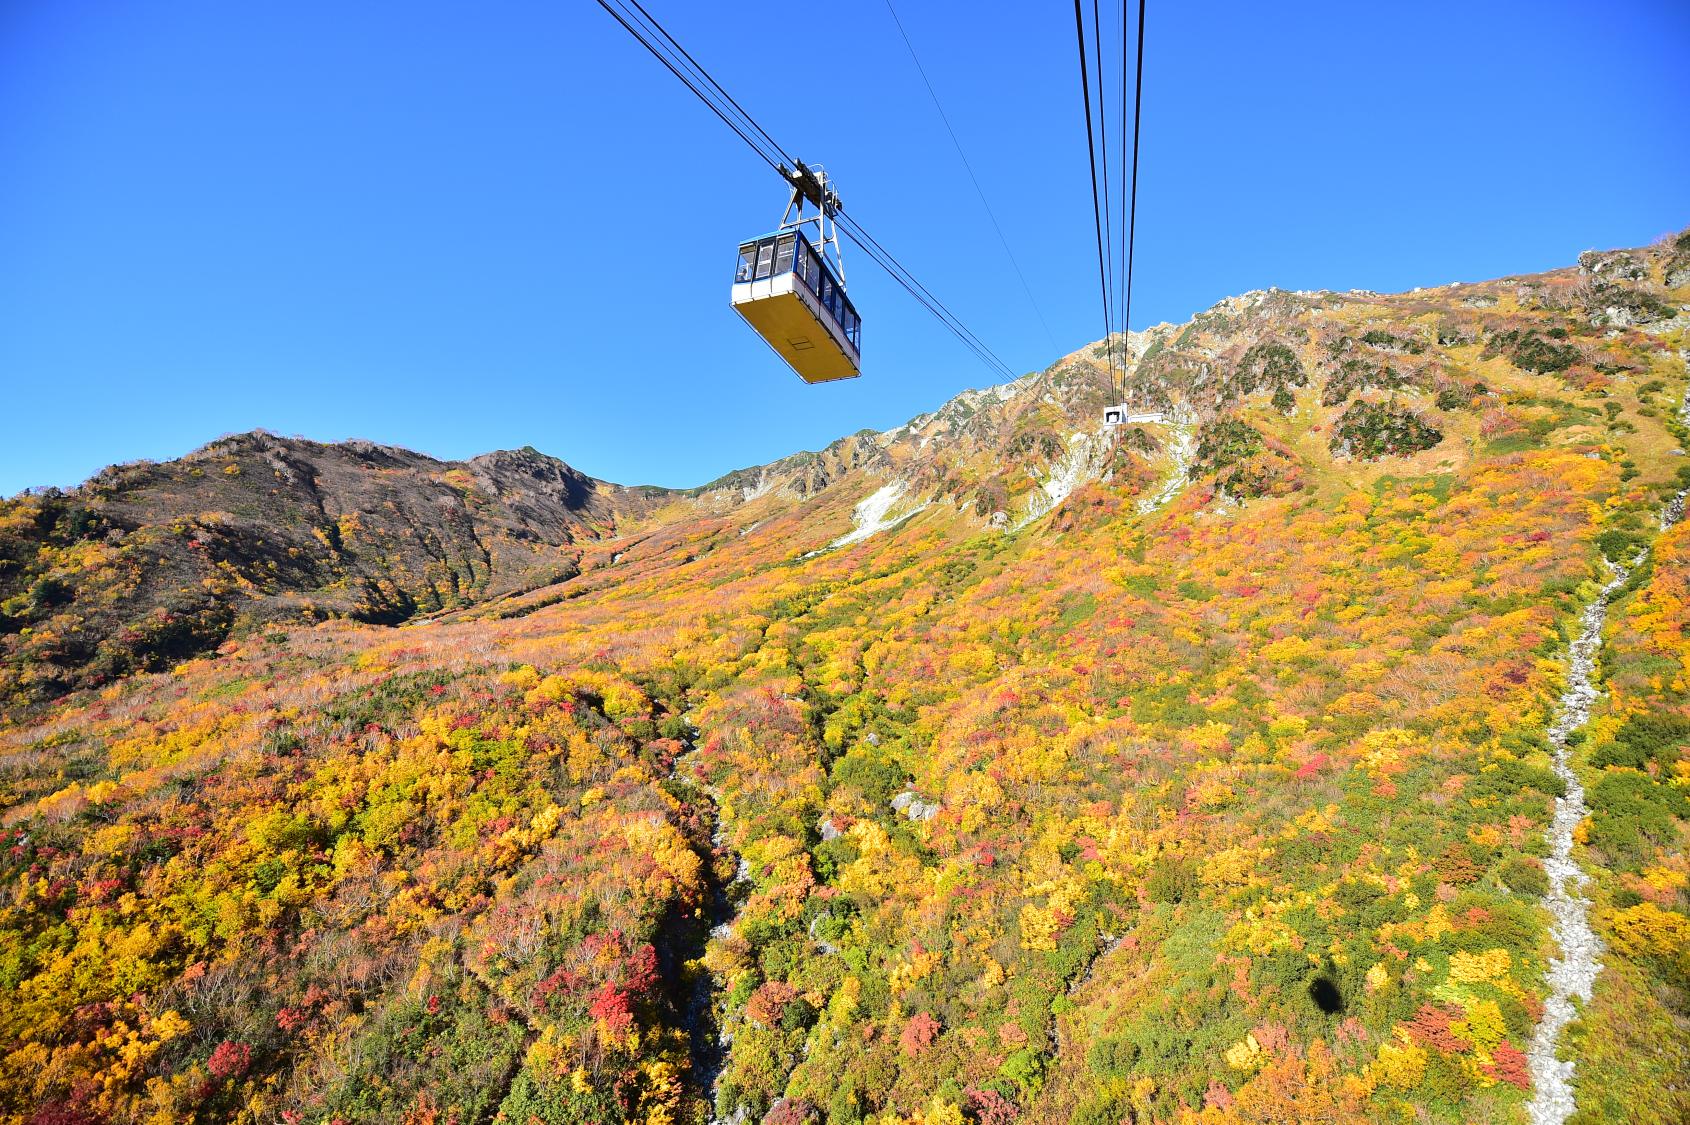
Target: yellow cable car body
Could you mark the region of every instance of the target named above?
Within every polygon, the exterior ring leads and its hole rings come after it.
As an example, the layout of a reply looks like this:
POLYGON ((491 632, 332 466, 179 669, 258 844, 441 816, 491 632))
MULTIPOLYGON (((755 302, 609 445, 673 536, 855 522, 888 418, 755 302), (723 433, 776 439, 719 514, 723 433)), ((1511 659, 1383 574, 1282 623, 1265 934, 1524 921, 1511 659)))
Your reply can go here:
POLYGON ((860 374, 860 320, 829 264, 800 230, 786 229, 742 244, 731 298, 733 308, 805 382, 813 384, 855 377, 860 374))

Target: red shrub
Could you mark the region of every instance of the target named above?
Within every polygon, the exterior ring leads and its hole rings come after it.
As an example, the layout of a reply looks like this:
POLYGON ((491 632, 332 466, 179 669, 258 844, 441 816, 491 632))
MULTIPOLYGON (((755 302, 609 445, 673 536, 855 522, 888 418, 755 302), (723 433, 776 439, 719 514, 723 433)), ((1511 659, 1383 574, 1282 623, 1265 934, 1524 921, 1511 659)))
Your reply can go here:
POLYGON ((1318 753, 1297 769, 1295 776, 1301 780, 1306 780, 1317 776, 1321 770, 1325 768, 1330 760, 1326 753, 1318 753))
POLYGON ((224 1041, 214 1049, 207 1063, 208 1070, 212 1077, 219 1080, 238 1078, 246 1073, 252 1063, 252 1050, 247 1044, 236 1041, 224 1041))
POLYGON ((965 1108, 979 1125, 1014 1125, 1020 1113, 1015 1105, 995 1090, 971 1087, 965 1090, 965 1108))
POLYGON ((907 1057, 914 1058, 930 1047, 941 1028, 940 1022, 927 1012, 920 1012, 909 1019, 900 1035, 900 1046, 907 1057))
POLYGON ((1493 1078, 1513 1084, 1522 1090, 1530 1089, 1530 1081, 1528 1061, 1526 1055, 1505 1040, 1492 1051, 1493 1063, 1485 1068, 1485 1072, 1493 1078))
POLYGON ((748 1000, 745 1009, 747 1017, 767 1028, 773 1028, 779 1025, 787 1006, 798 997, 798 989, 782 981, 769 981, 758 987, 748 1000))
POLYGON ((821 1118, 815 1106, 804 1100, 783 1097, 775 1102, 764 1116, 761 1125, 813 1125, 821 1118))
POLYGON ((633 1026, 634 1018, 630 998, 625 991, 607 982, 596 993, 589 1007, 589 1014, 598 1021, 604 1033, 614 1038, 622 1036, 633 1026))
POLYGON ((1416 1042, 1445 1053, 1460 1053, 1470 1045, 1450 1031, 1451 1024, 1461 1016, 1460 1011, 1448 1006, 1427 1003, 1422 1005, 1407 1027, 1409 1034, 1416 1042))

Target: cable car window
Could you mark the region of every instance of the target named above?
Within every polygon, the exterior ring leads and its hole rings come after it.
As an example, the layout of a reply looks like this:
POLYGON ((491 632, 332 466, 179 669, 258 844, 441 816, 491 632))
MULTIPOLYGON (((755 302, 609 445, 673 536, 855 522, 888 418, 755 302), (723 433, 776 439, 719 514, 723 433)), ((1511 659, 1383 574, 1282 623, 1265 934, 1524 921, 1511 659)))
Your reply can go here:
POLYGON ((815 251, 806 242, 805 249, 805 281, 813 293, 819 289, 821 272, 820 262, 815 251))
POLYGON ((774 246, 772 242, 764 242, 758 246, 755 278, 759 280, 764 279, 770 276, 774 252, 774 246))
POLYGON ((735 277, 736 282, 746 282, 752 280, 754 269, 756 253, 756 245, 753 243, 740 247, 739 262, 735 277))
POLYGON ((832 297, 833 290, 831 277, 824 271, 822 275, 821 284, 816 290, 816 294, 824 306, 828 305, 832 297))
POLYGON ((777 243, 777 251, 773 273, 779 275, 787 273, 792 270, 794 251, 794 238, 790 234, 781 237, 777 243))

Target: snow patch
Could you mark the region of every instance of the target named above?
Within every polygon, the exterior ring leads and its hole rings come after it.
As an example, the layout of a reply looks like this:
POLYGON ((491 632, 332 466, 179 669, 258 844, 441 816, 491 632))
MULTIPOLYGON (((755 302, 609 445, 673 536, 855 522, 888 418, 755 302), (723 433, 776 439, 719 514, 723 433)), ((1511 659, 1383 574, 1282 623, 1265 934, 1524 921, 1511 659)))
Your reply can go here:
POLYGON ((864 540, 875 534, 892 528, 928 507, 926 500, 914 507, 899 511, 897 509, 907 490, 907 484, 901 480, 896 480, 879 489, 859 503, 853 511, 853 530, 829 544, 829 548, 837 548, 864 540))

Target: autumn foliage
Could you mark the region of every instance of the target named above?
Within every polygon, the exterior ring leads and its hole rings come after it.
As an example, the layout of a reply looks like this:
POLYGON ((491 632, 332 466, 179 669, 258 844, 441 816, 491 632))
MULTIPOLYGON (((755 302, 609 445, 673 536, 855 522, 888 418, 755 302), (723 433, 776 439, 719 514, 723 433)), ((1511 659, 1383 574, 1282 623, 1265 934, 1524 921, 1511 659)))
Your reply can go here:
MULTIPOLYGON (((1684 330, 1598 327, 1577 309, 1575 271, 1400 296, 1254 294, 1164 333, 1140 365, 1145 391, 1192 410, 1190 467, 1171 424, 1113 453, 1050 514, 1019 527, 991 515, 1026 498, 1028 459, 1063 456, 1101 388, 1084 353, 1056 365, 1024 400, 946 407, 956 430, 984 410, 1023 433, 1019 483, 969 462, 874 461, 801 491, 743 489, 651 509, 623 539, 575 543, 580 572, 509 598, 449 606, 425 628, 272 618, 191 658, 138 637, 106 681, 41 705, 41 668, 9 665, 10 683, 34 685, 0 732, 0 1123, 345 1122, 951 1123, 1522 1120, 1551 943, 1542 856, 1557 795, 1545 734, 1579 616, 1615 561, 1645 559, 1613 601, 1600 700, 1573 748, 1593 815, 1579 832, 1607 968, 1569 1040, 1589 1112, 1681 1121, 1690 967, 1684 796, 1690 786, 1690 533, 1658 518, 1679 488, 1684 330), (944 496, 906 519, 831 550, 892 470, 944 496)), ((10 607, 15 651, 34 661, 74 630, 52 583, 10 607)), ((67 528, 32 565, 134 576, 67 528)), ((1 535, 48 518, 38 497, 5 508, 1 535)))

